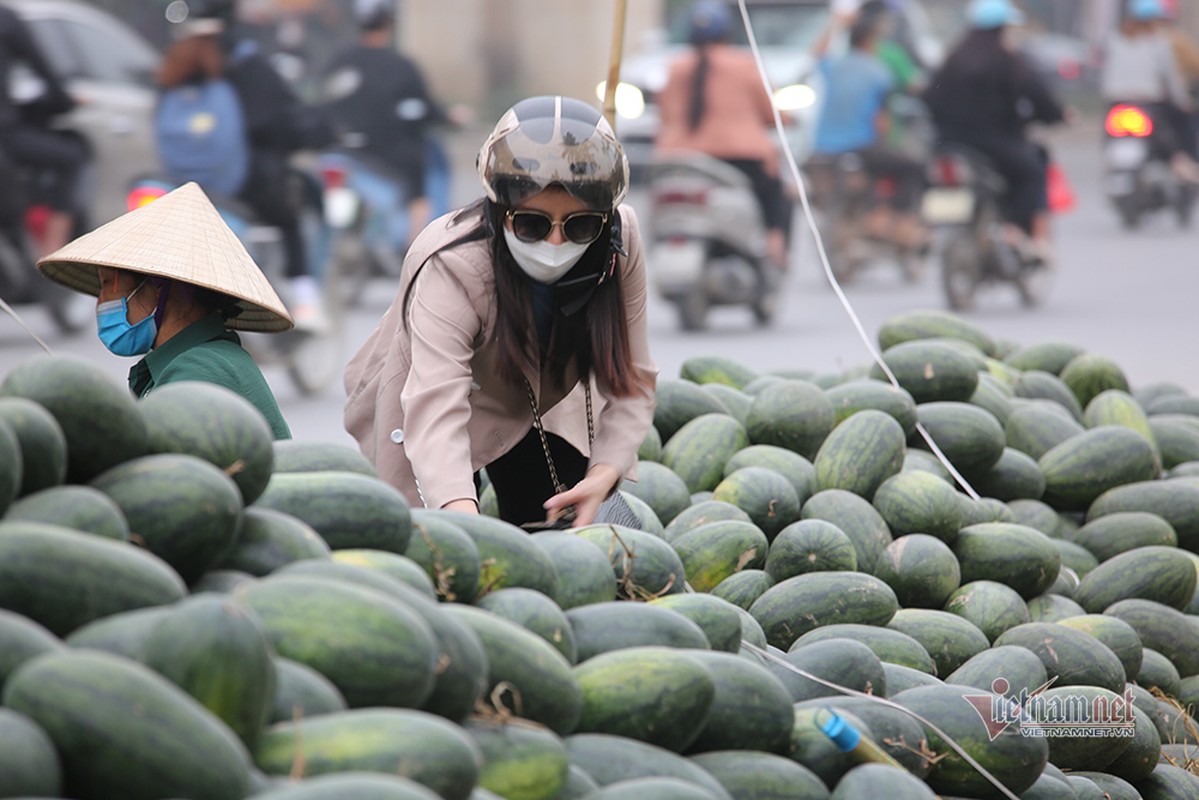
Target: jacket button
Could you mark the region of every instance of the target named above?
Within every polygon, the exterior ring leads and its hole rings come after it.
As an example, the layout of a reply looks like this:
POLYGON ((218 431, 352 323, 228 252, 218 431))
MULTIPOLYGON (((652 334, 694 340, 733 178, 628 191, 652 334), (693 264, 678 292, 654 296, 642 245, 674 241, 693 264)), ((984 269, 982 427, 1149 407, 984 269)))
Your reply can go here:
POLYGON ((390 437, 391 441, 396 444, 402 444, 404 440, 404 433, 402 429, 396 429, 391 432, 390 437))

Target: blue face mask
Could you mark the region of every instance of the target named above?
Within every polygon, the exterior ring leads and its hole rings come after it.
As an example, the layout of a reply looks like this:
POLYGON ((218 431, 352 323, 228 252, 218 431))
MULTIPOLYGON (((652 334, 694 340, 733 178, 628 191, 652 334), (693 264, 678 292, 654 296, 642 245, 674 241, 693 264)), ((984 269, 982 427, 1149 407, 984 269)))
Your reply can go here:
POLYGON ((98 336, 109 351, 118 356, 138 356, 150 352, 157 334, 157 325, 154 313, 132 325, 127 318, 127 303, 145 282, 143 281, 128 297, 102 303, 97 306, 98 336))

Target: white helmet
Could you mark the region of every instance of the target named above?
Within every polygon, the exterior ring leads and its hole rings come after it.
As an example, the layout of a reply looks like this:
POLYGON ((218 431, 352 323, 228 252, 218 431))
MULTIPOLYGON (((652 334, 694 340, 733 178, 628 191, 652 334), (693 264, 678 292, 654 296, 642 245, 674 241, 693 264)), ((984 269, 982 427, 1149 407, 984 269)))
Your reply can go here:
POLYGON ((489 199, 502 205, 512 205, 556 183, 593 209, 613 209, 624 199, 629 185, 629 165, 625 154, 610 125, 594 107, 580 100, 561 96, 537 96, 520 101, 503 115, 479 152, 476 164, 479 177, 489 199))

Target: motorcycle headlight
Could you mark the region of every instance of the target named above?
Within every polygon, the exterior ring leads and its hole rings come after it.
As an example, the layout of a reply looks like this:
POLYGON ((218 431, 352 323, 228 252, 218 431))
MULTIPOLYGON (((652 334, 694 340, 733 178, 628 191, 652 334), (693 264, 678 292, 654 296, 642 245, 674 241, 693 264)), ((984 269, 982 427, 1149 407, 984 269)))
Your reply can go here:
MULTIPOLYGON (((645 113, 645 100, 642 92, 636 85, 622 82, 616 86, 615 101, 617 114, 621 117, 627 119, 637 119, 645 113)), ((601 101, 605 100, 606 86, 606 81, 601 81, 597 86, 596 90, 597 98, 601 101)))
POLYGON ((808 108, 815 104, 817 97, 812 87, 802 83, 797 83, 778 88, 774 93, 773 98, 774 105, 781 111, 796 111, 808 108))

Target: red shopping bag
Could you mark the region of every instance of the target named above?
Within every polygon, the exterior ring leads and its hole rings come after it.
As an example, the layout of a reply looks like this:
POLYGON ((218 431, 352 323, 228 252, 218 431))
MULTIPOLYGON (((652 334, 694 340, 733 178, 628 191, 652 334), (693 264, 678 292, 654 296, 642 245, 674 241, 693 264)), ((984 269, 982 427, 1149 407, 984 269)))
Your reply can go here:
POLYGON ((1056 162, 1050 162, 1047 169, 1047 192, 1049 209, 1054 213, 1064 213, 1074 210, 1076 206, 1076 196, 1064 171, 1056 162))

